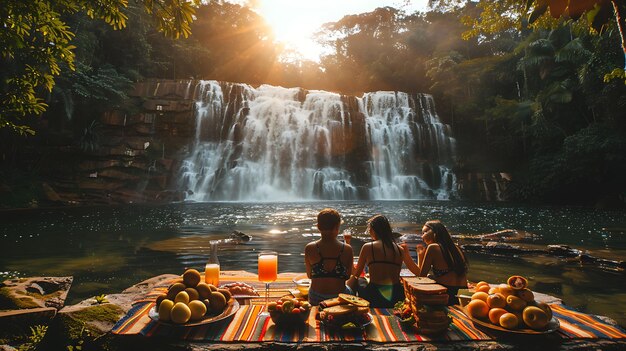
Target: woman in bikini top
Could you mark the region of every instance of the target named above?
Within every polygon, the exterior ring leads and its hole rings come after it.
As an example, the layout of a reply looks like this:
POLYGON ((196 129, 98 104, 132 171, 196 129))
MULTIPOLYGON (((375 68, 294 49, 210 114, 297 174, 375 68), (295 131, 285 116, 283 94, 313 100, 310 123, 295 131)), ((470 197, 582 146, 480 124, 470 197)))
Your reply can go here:
MULTIPOLYGON (((418 247, 418 265, 419 272, 418 276, 427 276, 432 269, 434 280, 438 283, 447 287, 450 298, 449 303, 456 303, 455 292, 462 288, 467 288, 467 281, 468 261, 462 250, 453 241, 446 227, 439 221, 427 221, 422 229, 422 237, 424 241, 428 245, 426 249, 418 247)), ((410 257, 407 249, 404 254, 410 257)))
POLYGON ((381 215, 377 215, 368 220, 368 232, 374 241, 367 243, 362 246, 358 261, 354 275, 358 277, 362 272, 366 265, 369 267, 370 282, 377 284, 395 284, 399 282, 399 275, 403 261, 409 263, 413 263, 414 271, 416 266, 410 257, 407 259, 404 254, 404 248, 395 243, 392 232, 390 223, 386 217, 381 215))
POLYGON ((404 299, 404 291, 400 281, 400 272, 403 261, 409 262, 413 262, 411 258, 406 259, 403 253, 404 249, 394 242, 392 231, 388 219, 381 215, 377 215, 368 220, 368 230, 370 235, 374 241, 364 244, 362 247, 357 265, 355 269, 355 275, 351 276, 348 285, 353 289, 357 288, 359 295, 369 300, 372 307, 392 307, 396 302, 404 299), (358 287, 357 276, 361 274, 366 265, 368 266, 370 278, 369 283, 363 288, 358 287))
POLYGON ((349 277, 348 271, 341 261, 341 257, 346 243, 342 243, 341 249, 339 253, 336 257, 324 257, 320 251, 319 244, 317 241, 315 244, 318 253, 320 257, 319 261, 311 265, 311 279, 318 278, 335 278, 345 280, 347 280, 349 277), (326 270, 324 262, 328 260, 334 260, 335 263, 332 269, 326 270))
POLYGON ((318 214, 317 221, 317 225, 321 235, 320 239, 316 241, 308 243, 305 248, 305 263, 307 275, 311 280, 311 285, 309 289, 309 302, 316 306, 320 301, 329 298, 336 297, 339 293, 350 292, 346 287, 345 282, 352 272, 353 252, 351 246, 337 239, 341 222, 341 218, 338 212, 333 209, 324 209, 318 214))

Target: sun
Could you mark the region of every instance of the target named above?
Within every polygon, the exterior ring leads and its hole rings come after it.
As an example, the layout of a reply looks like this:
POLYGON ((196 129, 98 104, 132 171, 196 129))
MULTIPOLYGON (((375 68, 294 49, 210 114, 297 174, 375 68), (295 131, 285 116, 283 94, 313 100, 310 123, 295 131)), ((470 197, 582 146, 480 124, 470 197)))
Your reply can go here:
POLYGON ((404 0, 317 0, 313 1, 295 0, 240 0, 262 16, 272 29, 276 40, 285 44, 286 48, 295 51, 306 59, 317 61, 324 52, 324 48, 313 40, 313 34, 319 30, 324 23, 339 21, 344 15, 364 13, 371 11, 378 7, 391 6, 402 8, 410 13, 425 8, 428 2, 424 0, 415 0, 408 2, 404 0))
POLYGON ((286 49, 294 51, 301 55, 303 58, 311 60, 318 60, 324 48, 313 40, 313 33, 318 30, 320 26, 320 18, 316 14, 318 10, 314 2, 302 1, 263 0, 257 5, 256 9, 265 19, 268 25, 271 27, 276 40, 284 44, 286 49))

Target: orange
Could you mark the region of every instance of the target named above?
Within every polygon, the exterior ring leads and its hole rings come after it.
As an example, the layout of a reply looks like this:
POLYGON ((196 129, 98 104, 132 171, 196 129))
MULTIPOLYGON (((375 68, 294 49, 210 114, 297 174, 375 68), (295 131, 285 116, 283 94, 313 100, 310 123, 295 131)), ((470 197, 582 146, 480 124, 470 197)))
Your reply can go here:
POLYGON ((499 321, 501 316, 506 313, 508 313, 505 309, 501 308, 493 308, 489 311, 488 316, 492 324, 499 325, 499 321))
POLYGON ((480 287, 476 289, 476 291, 481 292, 488 293, 489 289, 490 291, 490 286, 488 285, 481 285, 480 287))
POLYGON ((499 324, 503 327, 509 329, 516 329, 518 325, 519 321, 517 316, 515 314, 511 313, 506 313, 502 315, 501 315, 499 320, 499 324))
POLYGON ((476 290, 477 289, 482 286, 485 285, 489 286, 489 284, 488 283, 484 281, 482 281, 478 282, 475 286, 476 290))
POLYGON ((483 292, 477 292, 473 294, 471 298, 473 300, 479 299, 480 300, 487 302, 488 296, 489 296, 487 293, 483 292))
POLYGON ((506 298, 501 294, 499 293, 494 293, 496 294, 492 294, 487 297, 486 301, 490 308, 504 308, 507 304, 506 298))
POLYGON ((482 300, 478 299, 477 299, 470 301, 466 308, 471 317, 480 319, 484 318, 488 316, 489 308, 486 302, 482 300))

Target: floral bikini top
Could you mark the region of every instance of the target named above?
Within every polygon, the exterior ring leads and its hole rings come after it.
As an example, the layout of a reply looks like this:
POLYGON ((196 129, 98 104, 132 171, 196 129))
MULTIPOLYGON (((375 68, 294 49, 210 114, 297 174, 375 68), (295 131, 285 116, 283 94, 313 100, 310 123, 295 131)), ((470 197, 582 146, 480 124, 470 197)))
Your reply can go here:
POLYGON ((317 242, 316 244, 317 251, 321 258, 318 262, 311 265, 311 278, 335 278, 345 280, 349 278, 346 268, 342 263, 340 259, 344 249, 346 243, 342 243, 342 246, 338 256, 336 257, 326 257, 322 256, 317 242), (333 258, 336 262, 334 268, 327 272, 324 267, 324 261, 327 260, 333 260, 333 258))

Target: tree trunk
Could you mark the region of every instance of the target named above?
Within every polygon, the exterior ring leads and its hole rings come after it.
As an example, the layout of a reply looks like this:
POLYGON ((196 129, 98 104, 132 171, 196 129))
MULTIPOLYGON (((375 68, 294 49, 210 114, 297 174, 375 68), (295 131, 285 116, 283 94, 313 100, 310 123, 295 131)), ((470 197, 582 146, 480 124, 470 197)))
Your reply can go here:
POLYGON ((623 50, 624 56, 624 69, 626 72, 626 40, 624 31, 625 32, 626 31, 624 22, 621 16, 619 6, 616 0, 611 0, 612 3, 614 11, 618 29, 620 34, 621 41, 621 45, 623 50))

